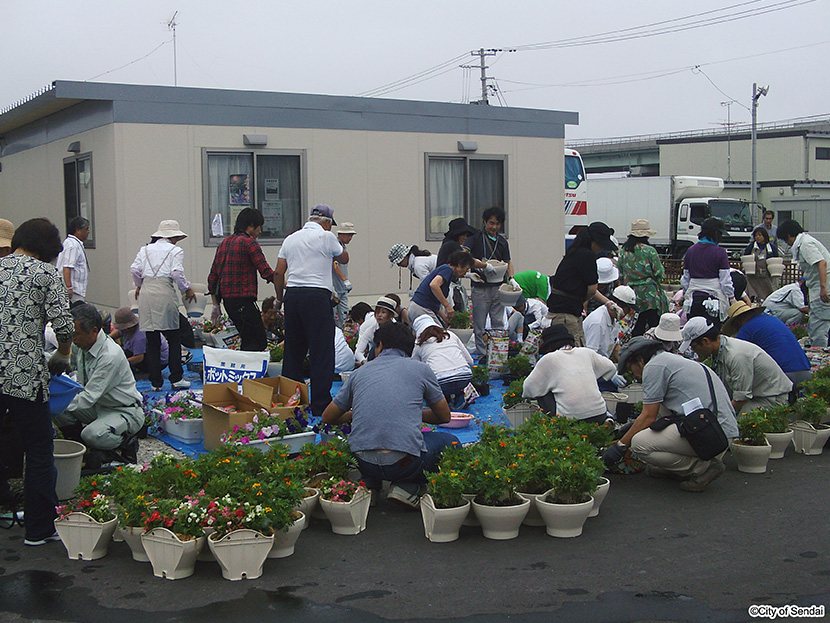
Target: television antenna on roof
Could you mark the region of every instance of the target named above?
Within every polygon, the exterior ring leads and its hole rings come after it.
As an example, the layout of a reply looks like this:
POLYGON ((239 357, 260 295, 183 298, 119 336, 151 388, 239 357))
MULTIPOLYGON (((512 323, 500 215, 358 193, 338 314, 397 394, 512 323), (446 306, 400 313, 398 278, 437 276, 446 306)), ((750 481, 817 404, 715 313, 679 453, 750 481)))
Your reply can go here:
POLYGON ((169 30, 172 31, 173 39, 174 65, 174 86, 177 86, 177 63, 176 40, 176 28, 177 24, 176 19, 178 12, 179 11, 175 11, 171 18, 166 22, 166 24, 169 30))

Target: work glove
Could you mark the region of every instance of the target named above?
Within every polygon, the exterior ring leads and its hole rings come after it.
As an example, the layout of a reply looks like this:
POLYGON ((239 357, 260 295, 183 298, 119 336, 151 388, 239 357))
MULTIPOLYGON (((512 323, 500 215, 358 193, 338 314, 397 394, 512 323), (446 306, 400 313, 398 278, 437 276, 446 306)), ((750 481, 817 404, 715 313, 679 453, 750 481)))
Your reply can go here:
POLYGON ((617 387, 620 388, 625 387, 628 383, 622 375, 616 374, 611 378, 611 382, 617 387))
POLYGON ((603 454, 602 459, 607 469, 611 469, 623 459, 628 448, 617 442, 607 448, 603 454))
POLYGON ((514 290, 521 290, 521 287, 515 279, 511 277, 509 281, 510 285, 512 286, 514 290))
POLYGON ((494 275, 496 272, 496 267, 488 263, 484 268, 485 274, 490 275, 494 275))
POLYGON ((351 292, 352 288, 352 284, 351 283, 349 280, 345 280, 344 283, 344 287, 346 288, 346 292, 351 292))
POLYGON ((57 351, 55 351, 49 360, 47 366, 50 373, 55 375, 59 375, 63 373, 67 373, 71 371, 69 355, 64 355, 57 351))
POLYGON ((219 318, 221 312, 220 310, 220 306, 218 305, 214 305, 211 313, 211 317, 210 319, 212 323, 216 323, 219 318))

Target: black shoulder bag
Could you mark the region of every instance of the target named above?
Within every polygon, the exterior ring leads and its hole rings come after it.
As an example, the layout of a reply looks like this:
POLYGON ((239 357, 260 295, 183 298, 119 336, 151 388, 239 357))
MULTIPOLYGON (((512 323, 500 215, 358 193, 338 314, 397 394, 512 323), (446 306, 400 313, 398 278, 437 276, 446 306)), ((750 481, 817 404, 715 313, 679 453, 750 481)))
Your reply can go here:
POLYGON ((680 435, 687 440, 700 459, 705 460, 710 460, 725 451, 728 446, 728 440, 717 418, 717 401, 711 377, 711 373, 707 367, 701 364, 705 372, 712 400, 712 410, 705 408, 700 408, 687 415, 678 425, 680 435))

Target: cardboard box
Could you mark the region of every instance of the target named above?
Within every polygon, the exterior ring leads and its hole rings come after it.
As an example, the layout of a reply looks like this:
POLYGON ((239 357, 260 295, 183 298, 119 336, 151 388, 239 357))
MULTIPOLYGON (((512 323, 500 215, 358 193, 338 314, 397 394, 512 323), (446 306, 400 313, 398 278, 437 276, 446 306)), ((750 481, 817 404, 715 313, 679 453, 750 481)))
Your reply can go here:
MULTIPOLYGON (((267 409, 271 414, 279 417, 284 420, 293 416, 295 407, 271 407, 273 403, 281 402, 285 404, 294 395, 298 382, 282 376, 243 380, 243 395, 267 409)), ((308 385, 299 382, 300 391, 300 402, 298 406, 309 406, 309 401, 308 385)))
POLYGON ((203 422, 204 446, 206 450, 212 450, 219 447, 221 434, 237 425, 242 426, 252 421, 255 414, 260 412, 260 405, 249 398, 240 394, 236 391, 238 387, 237 383, 225 383, 221 384, 205 384, 203 388, 203 422), (228 413, 220 408, 234 406, 238 411, 234 413, 228 413))

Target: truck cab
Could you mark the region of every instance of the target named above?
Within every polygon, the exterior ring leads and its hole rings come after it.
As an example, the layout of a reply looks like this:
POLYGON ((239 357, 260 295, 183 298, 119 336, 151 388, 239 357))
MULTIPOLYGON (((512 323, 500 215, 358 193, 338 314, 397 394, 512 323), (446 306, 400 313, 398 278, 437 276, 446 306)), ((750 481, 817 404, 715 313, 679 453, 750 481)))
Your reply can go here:
POLYGON ((750 204, 744 200, 720 197, 723 187, 723 180, 718 178, 675 176, 673 186, 677 222, 676 235, 673 246, 673 255, 680 258, 688 247, 697 242, 701 224, 705 220, 712 217, 720 219, 724 224, 723 236, 720 244, 733 256, 739 256, 750 241, 753 228, 750 204))

